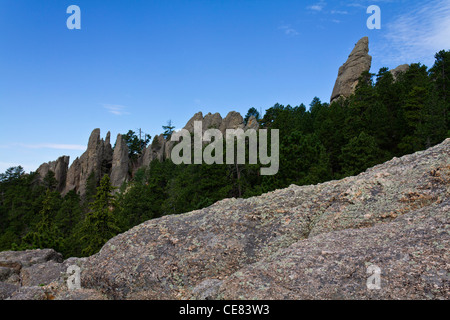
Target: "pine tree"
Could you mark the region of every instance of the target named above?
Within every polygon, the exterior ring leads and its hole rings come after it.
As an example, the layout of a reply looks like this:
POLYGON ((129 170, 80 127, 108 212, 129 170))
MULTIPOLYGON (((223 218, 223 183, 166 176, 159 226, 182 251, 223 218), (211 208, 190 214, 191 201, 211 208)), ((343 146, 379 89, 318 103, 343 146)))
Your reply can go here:
POLYGON ((253 116, 257 119, 255 120, 260 120, 260 114, 257 110, 257 109, 253 107, 251 108, 250 108, 244 118, 244 123, 247 124, 250 117, 253 116))
POLYGON ((116 219, 112 213, 115 202, 115 197, 111 194, 114 188, 111 184, 109 176, 105 175, 100 182, 94 201, 90 206, 91 211, 87 213, 81 230, 81 240, 84 245, 84 249, 82 251, 83 255, 92 255, 99 251, 106 242, 120 232, 116 219))
POLYGON ((164 130, 164 131, 163 135, 166 140, 169 140, 175 128, 173 125, 171 120, 169 120, 166 126, 162 126, 162 127, 164 130))
POLYGON ((39 248, 43 249, 48 248, 52 248, 58 251, 63 251, 63 242, 62 235, 57 228, 56 224, 54 222, 56 213, 60 205, 60 196, 58 192, 54 192, 47 189, 45 196, 42 202, 42 208, 39 212, 39 220, 34 229, 24 237, 23 242, 24 245, 29 248, 39 248))
POLYGON ((340 159, 342 168, 343 176, 348 176, 357 174, 378 163, 380 158, 381 151, 377 145, 375 138, 369 135, 362 131, 360 135, 351 139, 348 144, 342 147, 342 151, 340 159))
POLYGON ((440 102, 443 106, 444 117, 446 124, 446 130, 449 130, 448 134, 450 137, 450 51, 442 50, 435 55, 436 62, 430 70, 430 77, 434 82, 436 89, 440 102))

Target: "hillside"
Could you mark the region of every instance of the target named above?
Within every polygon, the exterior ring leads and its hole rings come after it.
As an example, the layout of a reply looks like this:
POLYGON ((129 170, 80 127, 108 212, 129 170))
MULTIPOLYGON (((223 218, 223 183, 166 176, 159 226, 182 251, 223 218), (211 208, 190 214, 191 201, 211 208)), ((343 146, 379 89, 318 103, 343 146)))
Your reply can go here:
POLYGON ((225 199, 203 209, 179 215, 173 215, 147 221, 110 240, 99 253, 84 259, 73 258, 63 261, 61 255, 51 250, 0 253, 0 298, 23 299, 283 299, 450 299, 449 269, 450 253, 450 237, 448 228, 450 219, 450 138, 437 146, 378 165, 359 175, 315 185, 293 186, 248 199, 225 199), (65 272, 70 265, 80 265, 82 290, 68 291, 65 272), (368 290, 366 283, 369 275, 366 268, 371 265, 381 268, 381 290, 368 290))

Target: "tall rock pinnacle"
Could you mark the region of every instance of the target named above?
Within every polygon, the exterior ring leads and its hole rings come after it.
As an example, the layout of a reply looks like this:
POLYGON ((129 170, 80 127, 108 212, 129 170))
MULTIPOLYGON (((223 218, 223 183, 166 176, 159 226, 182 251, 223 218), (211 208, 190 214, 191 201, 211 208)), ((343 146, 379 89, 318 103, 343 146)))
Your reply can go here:
POLYGON ((368 53, 369 51, 369 41, 368 37, 364 37, 359 40, 350 54, 347 60, 339 69, 338 76, 331 96, 330 103, 336 100, 340 97, 346 98, 353 94, 358 83, 358 79, 364 71, 369 71, 371 66, 372 58, 368 53))
POLYGON ((111 184, 114 186, 119 187, 126 181, 128 177, 129 165, 129 159, 128 155, 129 151, 128 147, 121 134, 118 134, 116 144, 113 155, 111 177, 111 184))

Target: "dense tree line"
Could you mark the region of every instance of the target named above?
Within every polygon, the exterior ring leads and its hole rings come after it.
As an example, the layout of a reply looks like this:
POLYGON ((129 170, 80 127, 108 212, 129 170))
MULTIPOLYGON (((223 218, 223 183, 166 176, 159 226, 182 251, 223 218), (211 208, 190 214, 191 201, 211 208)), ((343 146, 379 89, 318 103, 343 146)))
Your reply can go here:
MULTIPOLYGON (((394 78, 387 68, 381 68, 377 74, 363 73, 353 96, 328 104, 314 98, 308 108, 303 104, 294 107, 276 104, 261 115, 255 108, 251 108, 245 118, 246 122, 252 114, 259 120, 260 128, 280 129, 280 165, 278 174, 271 176, 260 176, 260 165, 175 165, 169 160, 162 162, 155 160, 146 168, 140 168, 134 175, 133 180, 123 185, 115 194, 106 174, 100 182, 88 178, 85 197, 81 197, 73 191, 62 197, 56 190, 56 179, 51 171, 43 180, 35 173, 25 174, 21 167, 10 168, 0 176, 0 250, 20 250, 32 248, 53 248, 67 256, 86 256, 97 252, 108 239, 144 221, 166 215, 183 213, 208 206, 219 200, 230 197, 249 197, 294 184, 300 185, 313 184, 357 174, 376 164, 435 145, 450 136, 450 51, 442 51, 435 55, 436 60, 432 69, 420 64, 412 64, 408 70, 394 78)), ((125 136, 132 161, 149 142, 149 135, 137 140, 134 132, 130 131, 125 136)), ((174 128, 170 122, 164 128, 166 137, 170 137, 174 128)))

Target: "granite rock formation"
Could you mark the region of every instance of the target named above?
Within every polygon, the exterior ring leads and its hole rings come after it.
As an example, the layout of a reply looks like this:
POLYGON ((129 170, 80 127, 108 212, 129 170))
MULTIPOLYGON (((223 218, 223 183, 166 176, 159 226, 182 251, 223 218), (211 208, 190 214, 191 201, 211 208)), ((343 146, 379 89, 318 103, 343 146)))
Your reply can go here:
POLYGON ((55 178, 57 182, 57 191, 62 192, 65 187, 70 157, 66 156, 63 156, 54 161, 42 164, 37 170, 39 174, 41 181, 45 178, 49 171, 51 171, 55 174, 55 178))
POLYGON ((368 37, 364 37, 359 40, 350 54, 347 60, 339 69, 338 76, 331 96, 330 103, 331 103, 342 97, 346 98, 353 94, 358 83, 359 78, 364 71, 369 71, 371 66, 372 58, 368 53, 369 51, 369 41, 368 37))
POLYGON ((258 121, 254 115, 250 116, 244 129, 244 131, 251 129, 257 130, 259 129, 259 125, 258 121))
POLYGON ((156 159, 160 161, 164 161, 165 149, 166 141, 163 135, 159 135, 155 136, 152 142, 144 151, 142 155, 142 165, 143 167, 147 167, 152 161, 156 159))
MULTIPOLYGON (((82 291, 68 291, 63 274, 45 287, 35 287, 31 276, 27 282, 30 286, 20 286, 14 281, 0 281, 0 295, 7 297, 42 299, 49 296, 61 299, 450 299, 450 264, 450 235, 448 229, 450 218, 450 138, 441 144, 424 151, 392 160, 369 169, 357 176, 310 186, 295 186, 247 199, 225 199, 207 208, 180 215, 168 216, 148 221, 110 240, 99 253, 83 260, 71 258, 61 264, 75 263, 81 266, 82 291), (367 286, 369 265, 380 269, 381 290, 369 290, 367 286)), ((3 279, 15 274, 23 279, 24 273, 13 263, 19 259, 5 259, 0 255, 3 279)), ((52 263, 47 268, 52 271, 56 264, 52 263)))
MULTIPOLYGON (((163 134, 156 135, 150 145, 144 149, 141 155, 132 162, 128 156, 128 148, 121 134, 119 134, 116 141, 115 149, 113 150, 110 143, 110 132, 107 133, 105 140, 100 138, 100 129, 94 129, 90 136, 87 149, 80 157, 75 159, 69 168, 69 157, 62 157, 55 161, 42 164, 37 170, 42 180, 49 171, 53 171, 58 184, 58 190, 64 195, 70 191, 73 190, 83 196, 86 190, 86 183, 91 173, 97 182, 106 174, 110 175, 112 185, 119 188, 124 182, 128 181, 139 168, 146 167, 154 160, 163 161, 170 158, 172 149, 175 143, 165 138, 163 134)), ((227 129, 259 129, 259 124, 255 117, 250 117, 246 126, 242 117, 238 112, 232 111, 223 119, 219 113, 209 113, 204 116, 202 112, 196 113, 187 123, 184 128, 193 134, 194 130, 194 121, 202 121, 202 131, 213 128, 218 129, 224 134, 227 129)))
POLYGON ((93 174, 96 181, 99 181, 104 174, 110 174, 111 166, 113 155, 113 151, 110 142, 110 133, 108 132, 105 140, 100 138, 100 129, 94 129, 90 136, 87 149, 81 156, 74 161, 68 171, 66 185, 64 193, 74 190, 82 195, 85 195, 86 183, 90 175, 93 174))
POLYGON ((411 67, 407 64, 404 64, 399 66, 394 69, 390 70, 391 73, 393 77, 394 81, 396 81, 399 75, 402 73, 406 72, 411 67))
POLYGON ((229 129, 244 129, 245 126, 243 117, 237 112, 231 110, 223 120, 219 128, 220 131, 225 135, 226 130, 229 129))
MULTIPOLYGON (((191 133, 194 133, 194 125, 196 121, 202 122, 202 133, 209 129, 219 129, 224 134, 227 129, 258 129, 259 127, 258 121, 253 116, 249 120, 247 126, 245 126, 244 121, 239 112, 232 111, 224 118, 218 113, 209 113, 204 116, 202 112, 196 113, 187 123, 183 128, 191 133)), ((151 161, 158 159, 160 162, 170 158, 172 149, 175 143, 167 139, 165 139, 163 135, 159 135, 154 138, 152 143, 144 151, 140 160, 140 165, 145 167, 149 165, 151 161)))
POLYGON ((116 187, 120 187, 123 183, 127 181, 129 177, 129 166, 130 162, 129 157, 129 150, 127 145, 121 134, 118 134, 114 150, 112 162, 112 169, 110 179, 112 185, 116 187))

